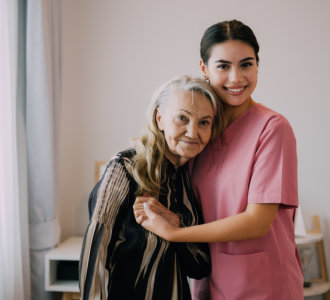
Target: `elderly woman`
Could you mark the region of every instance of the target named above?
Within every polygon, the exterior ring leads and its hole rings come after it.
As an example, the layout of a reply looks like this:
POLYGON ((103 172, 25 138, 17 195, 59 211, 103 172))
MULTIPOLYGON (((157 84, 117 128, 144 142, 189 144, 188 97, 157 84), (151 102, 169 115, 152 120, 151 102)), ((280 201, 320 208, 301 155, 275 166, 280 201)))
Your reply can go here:
POLYGON ((136 223, 133 210, 133 206, 136 196, 151 196, 159 201, 155 205, 160 213, 176 226, 189 226, 201 223, 202 219, 195 202, 187 170, 187 161, 200 153, 211 139, 220 133, 220 103, 215 94, 205 80, 183 76, 169 81, 157 92, 151 103, 149 124, 138 138, 133 141, 133 148, 118 153, 111 159, 101 180, 96 186, 90 196, 90 202, 95 204, 84 239, 80 264, 80 286, 82 299, 158 299, 191 299, 187 277, 201 278, 210 274, 210 262, 207 244, 197 243, 172 243, 156 236, 136 223))

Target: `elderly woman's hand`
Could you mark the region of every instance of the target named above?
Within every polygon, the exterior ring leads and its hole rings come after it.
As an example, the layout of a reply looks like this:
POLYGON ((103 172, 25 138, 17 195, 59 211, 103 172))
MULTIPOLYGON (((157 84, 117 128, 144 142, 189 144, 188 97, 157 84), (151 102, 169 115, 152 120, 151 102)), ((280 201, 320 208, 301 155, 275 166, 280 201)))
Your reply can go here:
MULTIPOLYGON (((173 213, 166 212, 161 214, 157 213, 153 210, 152 205, 148 202, 143 202, 144 211, 144 215, 142 223, 141 221, 141 226, 157 235, 162 238, 171 242, 179 241, 177 234, 183 228, 179 228, 178 219, 174 217, 173 213), (175 226, 174 224, 175 221, 175 226)), ((156 210, 160 209, 156 206, 156 210)))
POLYGON ((153 212, 161 216, 169 223, 173 226, 175 227, 179 227, 180 225, 180 220, 179 216, 161 204, 158 200, 153 197, 151 197, 146 194, 142 195, 144 196, 139 196, 137 197, 133 206, 133 209, 136 221, 138 224, 142 224, 147 218, 144 207, 144 203, 148 203, 149 207, 151 208, 153 212))

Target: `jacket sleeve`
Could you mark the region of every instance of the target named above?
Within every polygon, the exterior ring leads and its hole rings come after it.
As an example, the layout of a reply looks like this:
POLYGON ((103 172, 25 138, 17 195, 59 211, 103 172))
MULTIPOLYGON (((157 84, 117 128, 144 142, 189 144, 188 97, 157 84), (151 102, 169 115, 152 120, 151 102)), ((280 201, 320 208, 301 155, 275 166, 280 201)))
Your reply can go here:
POLYGON ((79 280, 81 296, 82 300, 93 299, 107 299, 107 294, 109 279, 109 272, 106 267, 108 258, 108 253, 112 252, 123 218, 123 213, 120 213, 121 209, 126 207, 129 191, 129 181, 125 167, 117 157, 109 162, 101 182, 98 183, 91 193, 90 200, 96 200, 94 210, 93 208, 94 204, 89 203, 89 209, 91 218, 85 234, 80 258, 79 273, 79 280))
POLYGON ((89 221, 91 221, 96 204, 97 198, 97 194, 100 187, 100 185, 102 181, 102 179, 100 179, 94 187, 91 193, 90 194, 88 202, 88 209, 89 217, 89 221))

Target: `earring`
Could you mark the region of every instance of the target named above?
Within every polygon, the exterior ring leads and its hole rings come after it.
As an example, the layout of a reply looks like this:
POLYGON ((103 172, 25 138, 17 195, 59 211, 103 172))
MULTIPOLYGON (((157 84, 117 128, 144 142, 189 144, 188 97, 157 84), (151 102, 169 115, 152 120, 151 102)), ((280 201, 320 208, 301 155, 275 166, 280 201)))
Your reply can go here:
POLYGON ((208 76, 206 75, 208 74, 204 74, 204 78, 207 83, 210 84, 210 81, 208 76))

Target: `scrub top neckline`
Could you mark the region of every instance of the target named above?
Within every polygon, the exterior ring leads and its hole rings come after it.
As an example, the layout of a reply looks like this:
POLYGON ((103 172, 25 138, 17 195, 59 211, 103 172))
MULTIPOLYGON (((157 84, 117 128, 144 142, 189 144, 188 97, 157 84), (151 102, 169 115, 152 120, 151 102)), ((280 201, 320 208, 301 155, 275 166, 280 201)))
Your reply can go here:
POLYGON ((248 117, 253 111, 263 105, 259 103, 257 103, 251 107, 246 111, 243 113, 227 127, 221 136, 221 140, 223 141, 230 137, 232 132, 234 131, 235 127, 237 127, 239 123, 243 122, 241 121, 248 117))

